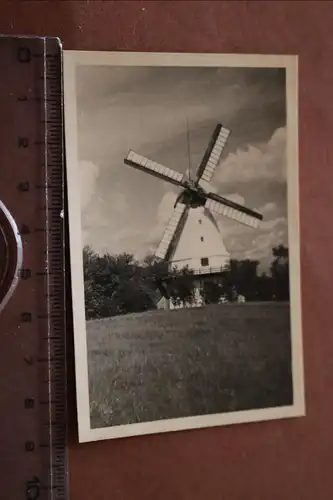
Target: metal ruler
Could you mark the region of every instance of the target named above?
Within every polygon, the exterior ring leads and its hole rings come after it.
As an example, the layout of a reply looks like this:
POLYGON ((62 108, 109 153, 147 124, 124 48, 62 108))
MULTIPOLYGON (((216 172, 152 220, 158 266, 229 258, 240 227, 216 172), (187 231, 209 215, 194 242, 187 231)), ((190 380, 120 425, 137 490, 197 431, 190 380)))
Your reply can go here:
POLYGON ((64 192, 62 61, 61 44, 57 38, 11 37, 0 37, 0 409, 1 477, 0 498, 14 500, 67 499, 66 426, 66 381, 64 219, 64 192))

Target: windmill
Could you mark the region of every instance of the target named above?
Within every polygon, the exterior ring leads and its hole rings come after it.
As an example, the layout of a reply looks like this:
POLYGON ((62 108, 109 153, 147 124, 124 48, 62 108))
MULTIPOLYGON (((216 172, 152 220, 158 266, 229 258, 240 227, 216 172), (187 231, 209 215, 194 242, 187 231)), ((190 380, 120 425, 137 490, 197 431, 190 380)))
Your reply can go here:
POLYGON ((232 201, 217 194, 209 184, 219 163, 230 132, 219 123, 215 128, 207 148, 193 180, 190 176, 190 170, 187 176, 151 160, 131 150, 127 154, 124 163, 143 172, 147 173, 178 187, 182 189, 174 204, 173 211, 166 227, 162 238, 155 252, 156 257, 169 263, 170 268, 178 268, 187 267, 193 271, 195 276, 205 277, 217 275, 223 273, 228 265, 230 258, 223 241, 215 216, 225 216, 249 227, 256 228, 263 217, 260 213, 232 201))

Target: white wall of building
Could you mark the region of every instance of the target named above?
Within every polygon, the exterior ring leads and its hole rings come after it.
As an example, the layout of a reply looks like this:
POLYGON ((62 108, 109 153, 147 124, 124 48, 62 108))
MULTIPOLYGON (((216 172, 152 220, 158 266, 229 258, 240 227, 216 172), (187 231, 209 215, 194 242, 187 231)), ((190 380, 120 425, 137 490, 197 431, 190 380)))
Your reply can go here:
POLYGON ((230 256, 226 249, 220 232, 212 218, 207 217, 206 210, 202 207, 191 209, 170 264, 179 268, 183 267, 187 265, 192 269, 201 273, 207 272, 211 273, 216 272, 227 265, 230 259, 230 256))

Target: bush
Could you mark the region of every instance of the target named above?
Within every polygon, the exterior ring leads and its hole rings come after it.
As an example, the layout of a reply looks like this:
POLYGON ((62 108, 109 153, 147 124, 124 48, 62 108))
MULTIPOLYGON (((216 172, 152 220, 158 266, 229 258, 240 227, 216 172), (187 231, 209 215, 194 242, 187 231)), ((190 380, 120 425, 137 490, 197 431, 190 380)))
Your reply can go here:
MULTIPOLYGON (((152 256, 147 256, 142 263, 137 261, 132 254, 125 253, 114 255, 107 253, 101 256, 95 252, 87 245, 83 250, 84 283, 85 291, 85 306, 87 319, 107 317, 123 314, 151 310, 156 308, 158 302, 163 295, 171 299, 175 305, 180 305, 183 301, 191 305, 194 301, 194 287, 193 272, 188 268, 168 270, 168 263, 159 261, 152 256)), ((273 259, 270 270, 270 275, 263 274, 258 276, 258 261, 244 260, 232 260, 229 267, 222 278, 204 280, 201 293, 205 303, 217 303, 224 295, 230 301, 236 300, 238 294, 243 295, 247 301, 262 300, 289 300, 289 267, 288 248, 281 245, 272 249, 273 259)))

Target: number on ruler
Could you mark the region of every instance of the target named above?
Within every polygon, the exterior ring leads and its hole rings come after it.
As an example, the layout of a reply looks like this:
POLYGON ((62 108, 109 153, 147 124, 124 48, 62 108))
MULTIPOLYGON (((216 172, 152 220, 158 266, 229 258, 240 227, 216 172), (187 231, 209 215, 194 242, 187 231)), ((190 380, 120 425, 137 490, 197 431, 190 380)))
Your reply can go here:
POLYGON ((26 280, 31 278, 32 274, 31 269, 26 268, 28 269, 23 268, 22 270, 21 268, 20 275, 21 279, 26 280))
POLYGON ((27 148, 29 145, 29 139, 25 137, 18 137, 18 148, 27 148))
POLYGON ((35 450, 35 443, 32 441, 26 441, 25 444, 25 451, 30 452, 35 450))
POLYGON ((24 192, 28 192, 30 190, 30 186, 28 181, 24 181, 26 182, 22 182, 18 184, 18 187, 19 191, 24 192))
POLYGON ((22 312, 21 315, 21 321, 25 323, 31 323, 32 321, 32 314, 29 312, 22 312))
POLYGON ((24 405, 26 409, 30 409, 34 408, 35 404, 35 402, 33 398, 26 398, 24 402, 24 405))
POLYGON ((18 50, 17 54, 17 58, 20 63, 29 63, 31 60, 31 53, 29 48, 25 47, 20 47, 18 50))

